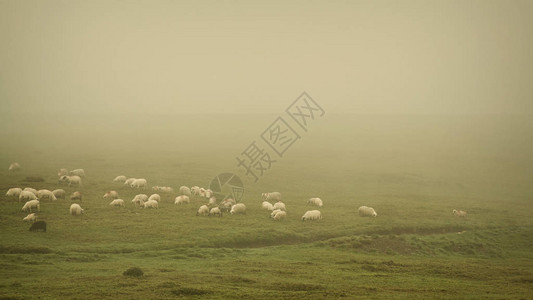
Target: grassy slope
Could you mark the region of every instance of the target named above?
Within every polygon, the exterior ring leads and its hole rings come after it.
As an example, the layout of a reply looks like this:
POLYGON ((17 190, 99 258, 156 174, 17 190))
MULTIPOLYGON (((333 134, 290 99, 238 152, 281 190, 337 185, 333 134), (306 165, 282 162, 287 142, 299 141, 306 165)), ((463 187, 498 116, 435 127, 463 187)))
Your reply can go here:
MULTIPOLYGON (((195 217, 195 211, 204 200, 196 199, 189 206, 175 206, 172 196, 164 196, 159 210, 135 209, 130 201, 137 192, 110 181, 118 174, 147 178, 150 185, 206 185, 214 175, 224 171, 240 172, 233 159, 270 124, 271 116, 222 118, 208 115, 137 122, 133 119, 86 121, 64 130, 62 122, 11 125, 3 128, 2 137, 22 135, 30 139, 0 146, 2 166, 18 160, 25 169, 17 175, 0 174, 0 189, 4 191, 13 186, 57 189, 55 174, 60 167, 84 167, 88 175, 81 190, 85 197, 81 203, 88 215, 76 219, 68 214, 69 200, 42 203, 40 217, 48 223, 48 233, 30 233, 21 219, 27 214, 20 211, 21 203, 8 199, 0 201, 0 297, 85 298, 173 298, 177 296, 220 298, 326 297, 333 298, 531 298, 533 232, 530 178, 531 146, 526 142, 531 132, 531 122, 526 120, 448 119, 387 117, 383 119, 331 117, 323 120, 289 150, 257 184, 246 179, 247 216, 195 217), (260 192, 281 191, 288 208, 288 220, 274 223, 260 207, 260 192), (305 203, 311 196, 320 196, 325 202, 322 221, 302 223, 299 218, 308 208, 305 203), (127 208, 111 208, 101 196, 110 189, 116 189, 127 204, 127 208), (378 211, 378 219, 359 218, 355 212, 359 205, 371 205, 378 211), (146 274, 141 278, 124 277, 121 273, 132 266, 139 266, 146 274), (466 209, 470 215, 464 219, 453 218, 452 208, 466 209), (37 174, 45 178, 44 183, 27 183, 24 177, 37 174), (122 123, 128 124, 131 129, 125 130, 122 123)), ((79 188, 65 188, 69 193, 79 188)))

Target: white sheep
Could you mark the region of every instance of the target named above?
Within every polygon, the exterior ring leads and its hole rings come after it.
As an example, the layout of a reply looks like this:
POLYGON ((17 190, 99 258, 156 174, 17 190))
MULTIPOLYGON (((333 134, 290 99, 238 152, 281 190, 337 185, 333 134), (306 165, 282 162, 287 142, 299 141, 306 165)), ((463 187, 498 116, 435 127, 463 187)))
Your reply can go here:
POLYGON ((36 218, 36 214, 35 213, 32 213, 28 214, 25 218, 24 216, 23 221, 35 222, 36 218))
POLYGON ((301 219, 302 221, 313 220, 318 220, 322 219, 322 216, 320 211, 318 210, 311 210, 309 211, 308 211, 303 215, 301 219))
POLYGON ((70 187, 72 185, 82 186, 82 181, 81 177, 76 175, 72 176, 65 175, 61 177, 60 177, 59 181, 65 183, 70 187))
POLYGON ((287 214, 285 211, 281 211, 281 210, 279 211, 275 214, 273 218, 274 220, 278 220, 285 219, 287 214))
POLYGON ((280 201, 276 202, 273 206, 274 211, 275 209, 279 209, 285 211, 286 211, 286 207, 284 203, 280 201))
POLYGON ((273 218, 277 213, 281 211, 280 209, 276 209, 272 211, 270 215, 271 218, 273 218))
POLYGON ((114 206, 125 207, 125 203, 124 200, 120 199, 115 199, 109 203, 109 205, 114 206))
POLYGON ((215 207, 211 209, 209 213, 209 216, 217 216, 221 217, 222 216, 222 212, 219 207, 215 207))
POLYGON ((460 217, 465 217, 467 216, 467 212, 465 211, 452 209, 454 210, 452 211, 455 216, 460 217))
POLYGON ((214 205, 215 205, 217 200, 216 201, 216 197, 212 197, 210 198, 209 199, 208 204, 209 206, 214 205))
POLYGON ((142 199, 135 197, 132 201, 132 204, 133 202, 136 208, 138 206, 143 207, 144 205, 144 201, 142 199))
POLYGON ((192 186, 194 187, 191 187, 191 194, 194 195, 200 195, 200 187, 196 186, 192 186))
POLYGON ((273 206, 270 202, 266 201, 263 201, 262 204, 262 208, 268 210, 268 211, 272 211, 274 210, 273 206))
POLYGON ((246 207, 243 203, 239 203, 232 206, 231 209, 230 213, 233 214, 246 214, 246 207))
POLYGON ((160 191, 164 193, 174 193, 174 189, 171 187, 161 187, 160 191))
POLYGON ((131 184, 137 179, 135 178, 129 178, 125 180, 124 183, 126 185, 131 187, 131 184))
POLYGON ((186 195, 190 197, 191 195, 191 191, 189 187, 185 186, 180 186, 179 191, 180 195, 186 195))
POLYGON ((82 209, 80 205, 75 203, 73 203, 70 207, 69 211, 72 216, 78 216, 85 213, 84 209, 82 209))
POLYGON ((69 175, 74 176, 85 177, 85 174, 84 169, 77 169, 69 171, 69 175))
POLYGON ((227 201, 223 201, 220 205, 219 207, 223 210, 227 212, 229 212, 231 208, 233 205, 232 203, 227 201))
POLYGON ((138 188, 136 189, 142 188, 144 191, 145 187, 146 189, 147 183, 146 179, 142 179, 136 179, 132 182, 130 186, 133 188, 138 188))
POLYGON ((37 196, 40 200, 47 199, 51 200, 56 201, 57 199, 53 193, 52 191, 46 189, 42 189, 37 192, 37 196))
POLYGON ((103 197, 105 199, 118 199, 119 197, 118 192, 117 192, 113 190, 114 191, 109 191, 104 194, 103 197))
POLYGON ((10 165, 8 169, 9 172, 12 173, 10 172, 15 172, 20 170, 20 164, 16 162, 15 162, 11 164, 10 165))
POLYGON ((57 190, 53 190, 52 192, 57 199, 65 199, 66 195, 66 194, 65 190, 61 189, 55 189, 57 190))
POLYGON ((202 205, 198 210, 196 215, 198 216, 200 215, 204 216, 209 215, 210 210, 209 209, 207 205, 202 205))
POLYGON ((311 204, 314 205, 319 206, 317 207, 322 207, 323 205, 323 201, 319 198, 311 198, 307 201, 307 205, 311 204))
POLYGON ((71 194, 70 199, 71 201, 76 200, 77 200, 81 201, 82 199, 82 194, 78 191, 76 191, 71 194))
POLYGON ((22 211, 27 211, 31 212, 32 208, 37 208, 38 211, 40 211, 40 204, 39 200, 35 199, 36 200, 31 200, 26 202, 22 208, 22 211))
POLYGON ((148 196, 145 194, 138 194, 133 198, 135 199, 139 199, 144 202, 147 201, 148 201, 148 196))
POLYGON ((207 189, 204 194, 205 198, 211 198, 213 195, 213 191, 211 189, 207 189))
POLYGON ((153 194, 147 199, 150 200, 154 200, 158 202, 160 202, 161 198, 159 194, 153 194))
POLYGON ((188 204, 190 203, 190 199, 189 197, 185 195, 180 195, 182 196, 179 196, 175 198, 175 202, 173 203, 178 204, 188 204))
POLYGON ((6 192, 6 196, 9 197, 14 197, 19 198, 20 194, 21 194, 22 190, 21 188, 11 188, 6 192))
POLYGON ((281 193, 277 192, 272 192, 268 193, 262 193, 262 199, 266 201, 272 200, 281 201, 281 193))
POLYGON ((63 176, 68 175, 68 173, 69 173, 67 169, 63 168, 61 168, 58 173, 58 177, 62 177, 63 176))
POLYGON ((149 200, 143 203, 145 204, 141 207, 148 208, 158 208, 158 202, 154 200, 149 200))
POLYGON ((360 206, 358 210, 359 216, 364 217, 376 217, 377 215, 376 211, 371 207, 364 206, 360 206))
POLYGON ((36 200, 37 198, 37 196, 33 193, 30 191, 22 191, 19 196, 19 202, 23 200, 36 200))
POLYGON ((38 192, 37 194, 37 190, 29 187, 25 187, 23 191, 28 191, 32 193, 37 196, 38 192))
POLYGON ((224 202, 229 203, 231 203, 231 205, 235 205, 237 203, 234 199, 230 198, 226 198, 225 200, 224 198, 224 202))
POLYGON ((113 182, 119 182, 124 183, 127 179, 127 177, 123 175, 120 175, 116 177, 113 180, 113 182))

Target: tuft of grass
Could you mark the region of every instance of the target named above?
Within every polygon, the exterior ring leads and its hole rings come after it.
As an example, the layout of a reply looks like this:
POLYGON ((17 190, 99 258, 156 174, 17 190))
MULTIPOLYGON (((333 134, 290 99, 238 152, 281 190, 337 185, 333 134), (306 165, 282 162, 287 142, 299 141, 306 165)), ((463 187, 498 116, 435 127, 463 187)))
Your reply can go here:
POLYGON ((125 276, 134 277, 141 277, 145 274, 144 273, 139 267, 132 267, 123 272, 124 277, 125 276))

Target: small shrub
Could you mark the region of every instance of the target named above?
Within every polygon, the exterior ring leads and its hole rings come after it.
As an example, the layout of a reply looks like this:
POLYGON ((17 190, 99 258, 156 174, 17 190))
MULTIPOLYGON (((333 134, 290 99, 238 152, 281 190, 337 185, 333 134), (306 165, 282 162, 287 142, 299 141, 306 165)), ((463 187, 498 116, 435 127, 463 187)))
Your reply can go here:
POLYGON ((136 277, 140 277, 144 275, 144 273, 140 268, 136 267, 132 267, 127 270, 123 272, 124 277, 125 276, 136 277))

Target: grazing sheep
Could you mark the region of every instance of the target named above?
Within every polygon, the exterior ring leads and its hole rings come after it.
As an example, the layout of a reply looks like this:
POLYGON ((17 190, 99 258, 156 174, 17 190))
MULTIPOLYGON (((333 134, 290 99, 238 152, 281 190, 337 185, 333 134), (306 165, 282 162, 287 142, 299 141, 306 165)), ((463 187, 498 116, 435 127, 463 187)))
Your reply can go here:
POLYGON ((141 207, 148 208, 158 208, 158 202, 154 200, 149 200, 146 202, 143 203, 145 204, 141 207))
POLYGON ((146 179, 135 179, 131 184, 130 186, 133 188, 138 188, 136 189, 142 188, 144 191, 145 187, 146 189, 147 183, 146 179))
POLYGON ((137 179, 135 178, 128 178, 124 183, 125 185, 130 186, 131 186, 131 184, 137 179))
POLYGON ((465 217, 467 216, 467 212, 465 211, 459 210, 455 210, 455 209, 452 211, 455 216, 460 217, 465 217))
POLYGON ((196 186, 192 186, 194 187, 191 187, 191 191, 192 195, 200 195, 200 187, 196 186))
POLYGON ((215 205, 217 200, 216 201, 216 197, 213 197, 209 198, 208 206, 209 204, 209 206, 214 205, 215 205))
POLYGON ((48 199, 51 200, 56 201, 57 199, 53 193, 53 192, 46 189, 42 189, 37 192, 37 195, 40 200, 48 199))
POLYGON ((188 204, 190 203, 190 199, 189 197, 185 195, 182 195, 175 198, 175 204, 188 204))
POLYGON ((267 201, 263 201, 262 204, 262 208, 267 210, 272 211, 274 210, 273 205, 269 202, 267 201))
POLYGON ((280 209, 276 209, 272 211, 270 215, 271 218, 273 218, 277 213, 281 211, 280 209))
POLYGON ((37 231, 42 230, 40 231, 46 232, 46 222, 42 221, 37 221, 30 226, 29 231, 37 231))
POLYGON ((207 189, 204 194, 205 198, 211 198, 213 195, 213 191, 211 189, 207 189))
POLYGON ((181 186, 179 189, 180 196, 181 195, 185 195, 190 197, 191 195, 191 191, 189 187, 185 186, 181 186))
POLYGON ((267 201, 272 200, 281 201, 281 194, 278 192, 271 192, 269 193, 262 193, 262 196, 263 200, 267 201))
POLYGON ((85 213, 84 209, 82 209, 80 205, 75 203, 73 203, 70 207, 70 214, 73 216, 78 216, 85 213))
POLYGON ((285 211, 286 211, 286 207, 284 203, 280 201, 276 202, 273 206, 274 211, 275 209, 279 209, 285 211))
POLYGON ((82 182, 81 177, 76 175, 72 176, 65 175, 61 177, 60 176, 59 182, 62 183, 66 183, 69 187, 72 185, 82 186, 82 182))
POLYGON ((233 214, 246 214, 246 207, 243 203, 239 203, 232 206, 231 209, 230 213, 233 214))
POLYGON ((29 191, 22 191, 19 196, 19 202, 23 200, 36 200, 37 198, 37 196, 33 193, 29 191))
POLYGON ((36 220, 36 215, 35 213, 32 213, 28 214, 25 218, 24 216, 23 221, 35 222, 36 220))
POLYGON ((21 188, 11 188, 7 191, 6 196, 9 197, 14 197, 19 198, 20 194, 21 194, 22 190, 21 188))
POLYGON ((19 171, 20 169, 20 164, 16 162, 15 162, 11 164, 10 165, 8 169, 8 170, 10 173, 19 171))
POLYGON ((114 191, 109 191, 104 194, 103 197, 105 199, 118 199, 119 197, 118 192, 117 192, 113 190, 114 191))
POLYGON ((364 206, 360 206, 358 210, 359 216, 364 217, 371 217, 369 216, 376 217, 377 215, 377 214, 373 208, 364 206))
POLYGON ((27 211, 31 213, 32 209, 33 208, 37 208, 37 211, 40 211, 40 204, 39 200, 35 199, 36 200, 31 200, 26 202, 22 208, 22 211, 27 211))
POLYGON ((85 174, 84 169, 77 169, 69 171, 69 175, 74 176, 85 177, 85 174))
POLYGON ((82 194, 78 191, 76 191, 71 194, 70 199, 71 201, 76 200, 77 200, 81 201, 82 199, 82 194))
POLYGON ((312 211, 308 211, 302 216, 301 220, 303 221, 312 220, 318 220, 322 219, 322 216, 320 211, 316 210, 310 210, 312 211))
POLYGON ((215 207, 211 209, 209 213, 209 216, 217 216, 222 217, 222 212, 219 207, 215 207))
POLYGON ((150 200, 154 200, 160 202, 161 198, 159 194, 153 194, 147 199, 150 200))
POLYGON ((120 199, 113 199, 115 200, 111 201, 109 205, 114 206, 125 207, 125 205, 124 200, 120 199))
POLYGON ((281 210, 279 211, 275 214, 273 218, 274 220, 278 220, 285 219, 287 214, 285 211, 281 211, 281 210))
POLYGON ((220 204, 220 208, 225 211, 228 212, 229 212, 231 208, 233 205, 232 203, 227 201, 224 201, 220 204))
POLYGON ((57 190, 53 190, 52 192, 57 199, 65 199, 66 195, 66 192, 62 189, 55 189, 57 190))
POLYGON ((28 191, 32 193, 37 196, 38 192, 37 194, 37 190, 29 187, 25 187, 23 191, 28 191))
POLYGON ((148 201, 148 196, 145 194, 138 194, 133 198, 135 199, 139 199, 143 201, 143 202, 148 201))
POLYGON ((322 207, 323 205, 323 201, 319 198, 311 198, 307 201, 307 205, 311 204, 314 205, 319 206, 317 207, 322 207))
POLYGON ((160 187, 160 191, 164 193, 174 193, 174 189, 171 187, 160 187))
POLYGON ((137 197, 134 197, 134 200, 133 198, 132 203, 134 203, 135 207, 139 206, 142 207, 144 206, 144 201, 141 199, 137 197))
POLYGON ((69 173, 67 169, 63 168, 61 168, 58 173, 58 177, 62 177, 63 176, 68 175, 68 173, 69 173))
POLYGON ((123 175, 118 175, 120 176, 115 177, 113 181, 114 182, 119 182, 124 183, 127 179, 127 177, 123 175))
POLYGON ((231 198, 227 198, 223 200, 225 201, 223 202, 227 203, 231 203, 231 205, 235 205, 236 203, 237 202, 233 199, 231 198))
POLYGON ((198 210, 196 215, 198 216, 202 215, 203 216, 209 215, 210 211, 207 205, 202 205, 198 210))

